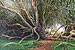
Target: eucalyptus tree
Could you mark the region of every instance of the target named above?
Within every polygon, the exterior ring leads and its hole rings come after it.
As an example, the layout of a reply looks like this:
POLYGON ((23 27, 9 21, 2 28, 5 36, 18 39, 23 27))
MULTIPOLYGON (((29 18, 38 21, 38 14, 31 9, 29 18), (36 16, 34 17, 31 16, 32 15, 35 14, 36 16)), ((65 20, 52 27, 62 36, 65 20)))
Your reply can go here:
POLYGON ((36 42, 37 41, 41 38, 39 37, 45 38, 45 29, 48 24, 51 25, 56 22, 55 21, 54 19, 58 20, 56 21, 62 23, 62 24, 66 23, 64 24, 68 24, 68 22, 71 23, 69 22, 74 22, 75 18, 74 20, 75 16, 74 14, 75 10, 74 6, 75 7, 74 5, 75 1, 73 0, 4 0, 0 1, 3 3, 0 5, 0 8, 7 10, 7 12, 11 12, 17 15, 17 17, 21 18, 20 19, 19 23, 20 22, 23 24, 18 24, 20 23, 14 25, 19 25, 24 29, 29 28, 27 30, 29 31, 30 29, 31 34, 22 38, 22 39, 19 43, 23 42, 21 41, 28 37, 34 35, 32 34, 36 34, 38 38, 37 38, 36 42), (9 5, 8 2, 6 7, 5 5, 7 4, 4 2, 9 1, 9 5), (3 4, 4 3, 6 4, 3 4))
MULTIPOLYGON (((18 24, 17 23, 15 25, 18 25, 22 27, 22 29, 25 29, 28 28, 27 31, 30 31, 31 33, 29 33, 30 34, 24 37, 21 37, 22 39, 19 43, 21 43, 25 38, 32 36, 33 34, 35 34, 35 37, 37 35, 38 38, 37 39, 36 41, 33 42, 35 42, 38 41, 40 39, 40 37, 43 37, 44 38, 44 30, 45 30, 45 26, 44 25, 42 25, 42 22, 43 24, 46 24, 44 23, 45 21, 43 20, 43 21, 40 21, 41 20, 38 12, 38 4, 40 3, 37 1, 36 0, 33 0, 31 1, 29 0, 29 1, 27 0, 29 2, 30 1, 29 5, 30 4, 29 7, 27 5, 25 5, 25 2, 24 2, 25 0, 14 0, 14 1, 7 0, 5 1, 5 0, 3 1, 3 0, 1 1, 2 3, 7 2, 4 5, 0 5, 0 6, 2 9, 5 9, 9 13, 10 12, 13 13, 17 15, 17 17, 19 17, 21 19, 21 22, 25 23, 23 25, 18 23, 18 24), (29 8, 31 8, 31 10, 29 8), (8 4, 6 5, 6 4, 8 4), (11 3, 10 2, 11 2, 11 3), (9 3, 10 3, 10 4, 9 3), (32 12, 31 11, 32 11, 32 12), (40 23, 41 23, 41 24, 40 23)), ((10 36, 7 36, 8 38, 11 39, 11 38, 16 38, 16 37, 10 37, 10 36)), ((6 36, 6 35, 3 35, 3 36, 6 36)), ((18 39, 19 37, 17 37, 18 39)), ((26 31, 26 30, 23 30, 26 31)), ((12 25, 13 26, 13 24, 12 25)), ((43 17, 44 18, 44 17, 43 17)), ((25 34, 25 33, 24 33, 25 34)), ((23 34, 22 34, 23 35, 23 34)))

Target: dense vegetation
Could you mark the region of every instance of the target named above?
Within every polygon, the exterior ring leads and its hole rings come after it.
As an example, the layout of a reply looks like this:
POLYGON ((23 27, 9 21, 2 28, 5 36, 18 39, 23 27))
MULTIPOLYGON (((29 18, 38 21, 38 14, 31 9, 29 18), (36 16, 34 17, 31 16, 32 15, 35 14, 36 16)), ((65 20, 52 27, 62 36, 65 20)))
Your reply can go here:
MULTIPOLYGON (((22 50, 26 49, 29 50, 33 50, 31 49, 37 45, 35 45, 33 44, 39 44, 39 42, 37 43, 37 41, 41 40, 39 39, 52 40, 56 40, 53 47, 55 47, 56 44, 57 46, 57 44, 62 42, 62 39, 63 39, 67 41, 69 40, 73 40, 72 42, 74 42, 75 42, 75 3, 74 5, 75 1, 75 0, 0 0, 0 36, 1 34, 0 39, 0 43, 3 43, 0 45, 0 48, 2 50, 6 50, 4 49, 11 50, 19 50, 23 49, 22 50), (61 32, 57 31, 61 28, 64 27, 65 29, 65 31, 61 32), (54 29, 53 30, 46 32, 45 31, 48 26, 49 26, 50 29, 54 29), (58 29, 55 25, 57 24, 61 24, 61 25, 58 29), (27 39, 28 37, 31 38, 32 38, 31 40, 27 39), (32 46, 32 48, 28 48, 28 46, 32 46), (3 49, 1 46, 5 46, 3 49), (33 40, 34 37, 35 40, 33 40), (58 40, 60 40, 61 38, 61 41, 58 40), (24 47, 26 46, 27 48, 24 47), (52 31, 52 35, 51 33, 52 31), (28 42, 29 41, 31 42, 28 42), (10 45, 11 44, 13 45, 10 45), (21 47, 23 48, 20 48, 21 47)), ((54 50, 57 50, 61 48, 62 47, 58 47, 54 50)), ((71 50, 75 49, 73 48, 75 47, 71 47, 71 50)), ((67 43, 71 43, 71 42, 67 42, 67 43)), ((66 47, 68 46, 67 44, 66 47)), ((66 50, 68 50, 67 48, 66 50)), ((73 44, 75 43, 72 43, 73 44)))

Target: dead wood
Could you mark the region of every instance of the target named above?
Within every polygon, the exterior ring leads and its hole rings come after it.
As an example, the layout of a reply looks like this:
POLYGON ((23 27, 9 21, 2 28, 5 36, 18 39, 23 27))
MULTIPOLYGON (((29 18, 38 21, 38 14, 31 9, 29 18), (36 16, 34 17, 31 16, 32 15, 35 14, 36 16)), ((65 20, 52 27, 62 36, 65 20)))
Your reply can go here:
POLYGON ((60 28, 64 26, 65 25, 63 25, 59 27, 55 32, 52 37, 54 37, 54 36, 60 28))
POLYGON ((58 46, 62 46, 60 45, 64 44, 66 45, 69 44, 75 47, 75 45, 71 43, 65 42, 63 42, 59 44, 54 47, 54 49, 58 47, 58 46))
MULTIPOLYGON (((31 35, 26 36, 19 41, 18 43, 12 42, 5 44, 3 47, 13 44, 19 44, 25 39, 33 35, 33 33, 29 34, 31 35)), ((6 36, 8 37, 9 37, 11 36, 6 36)), ((3 35, 5 36, 7 35, 3 35)), ((12 38, 13 38, 13 37, 12 36, 12 38)))
POLYGON ((5 37, 10 39, 19 38, 19 39, 23 37, 14 37, 2 34, 1 36, 5 37))
POLYGON ((11 42, 6 44, 2 47, 4 47, 7 46, 11 44, 15 44, 15 45, 19 43, 11 42))
POLYGON ((67 36, 61 36, 61 38, 68 40, 75 40, 75 38, 70 37, 70 38, 67 36))

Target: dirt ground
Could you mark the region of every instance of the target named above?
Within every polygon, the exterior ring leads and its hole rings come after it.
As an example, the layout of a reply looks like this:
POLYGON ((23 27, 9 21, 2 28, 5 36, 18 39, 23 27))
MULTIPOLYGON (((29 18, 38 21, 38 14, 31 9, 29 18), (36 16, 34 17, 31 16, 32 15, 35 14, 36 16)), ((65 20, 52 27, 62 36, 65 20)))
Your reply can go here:
POLYGON ((55 41, 46 40, 42 40, 42 42, 41 40, 39 45, 36 45, 38 46, 33 49, 34 50, 52 50, 50 48, 51 44, 55 41))

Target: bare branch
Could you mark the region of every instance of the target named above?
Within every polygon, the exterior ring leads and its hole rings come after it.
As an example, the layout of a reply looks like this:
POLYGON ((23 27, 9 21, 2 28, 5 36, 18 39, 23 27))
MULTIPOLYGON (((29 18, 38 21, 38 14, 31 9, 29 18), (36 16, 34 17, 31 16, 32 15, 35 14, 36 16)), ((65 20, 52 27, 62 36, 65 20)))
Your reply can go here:
POLYGON ((22 15, 18 13, 18 14, 25 23, 31 28, 33 27, 21 16, 22 15))
MULTIPOLYGON (((68 36, 61 36, 61 38, 66 39, 68 40, 68 36)), ((70 37, 69 41, 70 40, 74 40, 75 42, 75 38, 70 37)))
POLYGON ((30 16, 32 15, 30 15, 28 10, 24 4, 22 0, 21 1, 24 8, 23 10, 26 12, 27 16, 33 25, 34 25, 33 21, 33 17, 30 16))
POLYGON ((54 37, 54 36, 59 29, 65 25, 61 25, 55 32, 52 37, 54 37))
POLYGON ((24 39, 29 37, 33 35, 33 30, 32 28, 32 33, 30 35, 26 36, 19 41, 18 43, 12 42, 5 44, 3 47, 13 44, 20 44, 24 39))
POLYGON ((56 39, 60 38, 64 33, 65 32, 61 32, 57 37, 56 39))
POLYGON ((30 35, 26 36, 19 41, 19 45, 25 38, 27 38, 33 35, 33 30, 32 28, 32 33, 30 35))
POLYGON ((9 27, 12 26, 20 26, 22 28, 28 28, 26 27, 25 27, 22 25, 18 23, 14 24, 9 24, 5 22, 9 27))
POLYGON ((15 45, 19 43, 11 42, 6 44, 2 47, 4 47, 12 44, 16 44, 15 45))
POLYGON ((1 36, 6 37, 10 39, 17 38, 22 38, 20 37, 13 37, 6 35, 2 34, 1 36))
POLYGON ((36 2, 36 6, 35 4, 35 0, 32 0, 32 5, 34 9, 36 17, 36 24, 37 26, 39 22, 38 15, 37 4, 37 0, 36 2))
MULTIPOLYGON (((13 10, 8 8, 8 11, 15 13, 18 15, 19 15, 19 16, 25 24, 27 24, 31 29, 32 27, 21 15, 21 14, 13 10)), ((0 8, 7 10, 7 8, 5 8, 5 7, 0 5, 0 8)))
POLYGON ((54 47, 54 49, 57 47, 62 45, 63 44, 67 45, 68 44, 69 44, 75 47, 75 45, 71 43, 63 42, 54 47))

